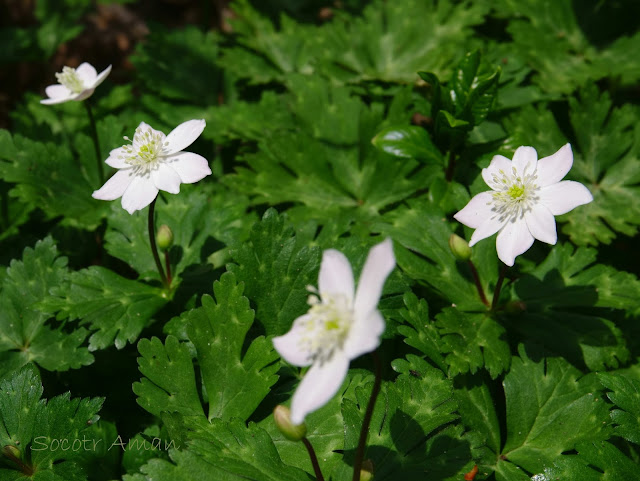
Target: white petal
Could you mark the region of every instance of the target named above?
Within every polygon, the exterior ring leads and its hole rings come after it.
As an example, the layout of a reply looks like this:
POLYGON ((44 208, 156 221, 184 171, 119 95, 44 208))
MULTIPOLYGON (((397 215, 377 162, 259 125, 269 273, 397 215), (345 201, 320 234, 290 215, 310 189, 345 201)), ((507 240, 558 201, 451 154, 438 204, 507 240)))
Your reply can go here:
POLYGON ((130 165, 125 162, 124 158, 118 158, 125 155, 123 147, 118 147, 118 148, 111 150, 109 156, 105 161, 106 164, 114 168, 121 169, 130 167, 130 165))
POLYGON ((556 245, 557 239, 556 223, 554 217, 547 207, 541 204, 536 204, 531 210, 525 214, 525 220, 528 228, 533 237, 541 241, 552 245, 556 245))
POLYGON ((489 237, 493 235, 497 232, 504 226, 507 221, 505 220, 500 220, 498 216, 494 216, 489 218, 478 227, 473 233, 469 242, 470 247, 474 245, 481 240, 489 237))
POLYGON ((100 189, 93 192, 92 197, 102 200, 114 200, 122 196, 134 178, 131 169, 122 169, 115 173, 100 189))
POLYGON ((534 238, 531 234, 524 219, 519 219, 507 223, 498 235, 496 245, 498 256, 502 262, 509 266, 513 266, 516 257, 529 249, 534 242, 534 238))
POLYGON ((393 249, 392 239, 389 238, 370 249, 359 279, 354 302, 354 309, 356 316, 368 313, 376 308, 385 282, 387 277, 395 267, 395 259, 393 249))
POLYGON ((92 87, 95 81, 97 76, 97 72, 95 68, 91 64, 84 62, 76 69, 76 73, 81 80, 82 80, 85 87, 92 87))
POLYGON ((179 125, 168 134, 166 138, 168 155, 182 151, 184 149, 193 143, 200 135, 206 126, 206 122, 203 120, 190 120, 179 125))
POLYGON ((159 163, 156 169, 151 170, 151 178, 156 188, 174 194, 179 193, 181 181, 180 177, 176 171, 170 166, 163 163, 159 163))
POLYGON ((536 170, 537 162, 537 154, 536 150, 532 147, 526 146, 521 146, 515 151, 512 162, 513 167, 515 167, 519 175, 524 175, 525 169, 527 173, 532 173, 536 170))
POLYGON ((41 104, 50 105, 62 103, 69 101, 74 99, 75 95, 68 89, 62 85, 57 84, 49 86, 45 89, 46 94, 51 98, 44 99, 40 101, 41 104))
POLYGON ((375 350, 380 344, 380 337, 385 329, 385 320, 377 309, 363 315, 356 315, 354 322, 349 331, 349 336, 345 343, 344 350, 349 359, 353 359, 361 355, 375 350))
POLYGON ((50 85, 50 86, 46 87, 45 91, 48 97, 53 99, 58 98, 65 98, 70 97, 74 95, 68 88, 60 84, 50 85))
POLYGON ((272 341, 275 348, 283 359, 287 362, 293 365, 302 367, 310 365, 309 351, 304 348, 305 344, 302 339, 309 334, 305 326, 305 322, 309 319, 310 315, 306 314, 297 318, 294 322, 291 330, 282 336, 274 337, 272 341))
POLYGON ((79 101, 85 100, 86 99, 90 97, 94 93, 95 89, 93 88, 89 88, 84 90, 75 96, 72 100, 79 101))
POLYGON ((540 202, 548 208, 553 215, 562 215, 574 209, 575 207, 589 203, 593 201, 593 197, 589 190, 579 182, 571 181, 562 181, 543 188, 539 191, 540 202))
POLYGON ((475 229, 495 214, 492 211, 492 201, 493 199, 492 192, 489 191, 480 193, 473 197, 463 209, 454 215, 454 217, 458 222, 475 229))
POLYGON ((553 155, 543 158, 538 161, 537 172, 537 181, 539 186, 544 187, 559 182, 564 178, 571 168, 573 163, 573 155, 571 145, 567 143, 555 153, 553 155))
POLYGON ((112 66, 110 65, 98 75, 93 84, 94 89, 95 88, 101 84, 102 83, 103 83, 107 76, 110 74, 112 66))
POLYGON ((482 176, 486 184, 494 190, 500 190, 502 186, 501 184, 494 182, 493 177, 502 178, 502 172, 508 174, 511 172, 512 166, 511 161, 507 158, 501 155, 495 155, 492 159, 490 165, 482 170, 482 176))
POLYGON ((137 210, 142 209, 151 203, 156 198, 158 191, 150 178, 146 176, 134 176, 133 180, 122 196, 121 204, 124 209, 131 214, 137 210))
POLYGON ((314 364, 308 371, 298 387, 292 398, 291 411, 291 419, 292 423, 297 425, 303 423, 306 416, 326 404, 338 391, 343 382, 347 372, 349 364, 348 358, 341 352, 334 353, 333 358, 323 364, 314 364))
POLYGON ((350 307, 354 297, 354 279, 350 263, 342 253, 334 249, 324 250, 319 275, 318 284, 318 288, 321 295, 328 294, 341 294, 347 297, 350 307))
POLYGON ((208 175, 212 173, 207 160, 203 157, 197 154, 189 152, 180 152, 163 158, 164 162, 168 163, 179 175, 183 183, 188 183, 188 184, 197 182, 208 175))

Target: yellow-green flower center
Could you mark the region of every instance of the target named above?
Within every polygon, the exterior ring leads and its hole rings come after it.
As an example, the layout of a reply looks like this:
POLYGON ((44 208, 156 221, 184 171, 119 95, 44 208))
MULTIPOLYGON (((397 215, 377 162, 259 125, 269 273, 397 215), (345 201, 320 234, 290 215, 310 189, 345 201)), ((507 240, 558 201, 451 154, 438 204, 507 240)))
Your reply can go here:
POLYGON ((325 294, 320 299, 316 296, 310 296, 309 300, 310 308, 307 314, 301 322, 305 333, 301 336, 302 348, 308 352, 309 361, 322 363, 331 359, 336 351, 343 348, 353 321, 353 312, 351 303, 346 296, 338 294, 325 294))
MULTIPOLYGON (((158 131, 154 131, 149 127, 144 128, 139 126, 135 132, 132 144, 122 146, 123 152, 119 157, 128 164, 134 167, 137 173, 147 173, 156 165, 158 160, 165 152, 166 143, 164 134, 158 131)), ((125 140, 130 140, 126 136, 125 140)))
POLYGON ((64 86, 72 92, 77 94, 82 92, 85 88, 84 84, 82 80, 79 76, 74 68, 69 67, 65 66, 61 73, 55 73, 56 77, 59 83, 64 86))
POLYGON ((508 189, 507 194, 514 200, 519 198, 522 197, 525 192, 524 186, 520 185, 513 185, 508 189))
POLYGON ((500 169, 498 173, 493 175, 494 189, 491 202, 492 210, 500 221, 513 220, 523 217, 525 213, 531 209, 539 199, 536 170, 528 173, 529 165, 527 165, 522 172, 518 172, 514 166, 510 172, 506 172, 500 169))

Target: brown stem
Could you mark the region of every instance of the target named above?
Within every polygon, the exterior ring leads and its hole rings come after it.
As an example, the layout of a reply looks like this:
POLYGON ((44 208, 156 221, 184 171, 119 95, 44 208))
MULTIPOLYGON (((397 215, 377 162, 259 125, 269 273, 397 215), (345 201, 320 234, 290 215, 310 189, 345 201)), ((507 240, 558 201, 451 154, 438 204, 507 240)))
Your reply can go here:
POLYGON ((84 103, 89 119, 91 130, 92 138, 95 150, 98 169, 99 178, 101 184, 104 183, 104 171, 103 164, 101 156, 99 142, 96 125, 93 114, 91 106, 89 99, 87 99, 82 103, 84 103))
POLYGON ((495 309, 499 300, 501 290, 508 266, 504 265, 501 270, 499 276, 494 292, 491 307, 492 311, 495 309))
POLYGON ((448 183, 452 180, 455 167, 456 160, 454 151, 452 149, 449 153, 449 157, 447 167, 445 173, 445 178, 448 183))
POLYGON ((481 300, 488 308, 490 305, 483 289, 478 272, 474 264, 471 260, 468 260, 468 264, 470 268, 474 281, 477 290, 481 300))
POLYGON ((313 447, 309 441, 305 436, 302 441, 308 452, 314 471, 317 481, 324 481, 324 478, 320 468, 316 454, 313 447))
POLYGON ((371 395, 363 421, 358 444, 354 460, 354 468, 352 481, 359 481, 360 478, 365 448, 372 416, 374 408, 381 386, 382 365, 376 351, 373 351, 372 356, 375 367, 375 380, 371 395))
POLYGON ((168 281, 164 271, 158 254, 155 237, 154 216, 155 205, 157 200, 157 196, 152 202, 149 207, 148 224, 148 228, 150 241, 150 245, 153 257, 157 268, 161 278, 162 282, 166 288, 169 288, 170 284, 168 281))

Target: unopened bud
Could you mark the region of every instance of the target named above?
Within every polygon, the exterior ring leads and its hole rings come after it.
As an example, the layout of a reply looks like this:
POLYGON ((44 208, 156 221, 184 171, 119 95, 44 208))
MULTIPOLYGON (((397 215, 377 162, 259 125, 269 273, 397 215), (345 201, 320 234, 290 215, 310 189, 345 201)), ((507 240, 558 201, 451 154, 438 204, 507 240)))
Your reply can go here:
POLYGON ((20 449, 13 445, 5 445, 2 449, 2 453, 5 457, 10 459, 14 461, 19 461, 21 458, 22 454, 20 450, 20 449))
POLYGON ((522 302, 524 301, 511 301, 507 303, 504 307, 505 312, 509 314, 517 314, 521 313, 527 309, 526 303, 522 302))
POLYGON ((170 249, 173 244, 174 238, 172 231, 167 225, 163 224, 159 228, 156 236, 158 247, 163 251, 170 249))
POLYGON ((291 422, 291 414, 289 408, 283 405, 277 405, 273 413, 275 423, 280 432, 288 439, 292 441, 301 441, 306 435, 307 429, 305 424, 295 425, 291 422))
POLYGON ((468 261, 471 256, 471 249, 468 244, 466 240, 455 234, 451 234, 449 241, 449 245, 452 252, 454 256, 457 260, 464 261, 468 261))
POLYGON ((374 468, 372 460, 368 459, 363 461, 361 470, 360 475, 360 481, 369 481, 373 480, 374 476, 374 468))

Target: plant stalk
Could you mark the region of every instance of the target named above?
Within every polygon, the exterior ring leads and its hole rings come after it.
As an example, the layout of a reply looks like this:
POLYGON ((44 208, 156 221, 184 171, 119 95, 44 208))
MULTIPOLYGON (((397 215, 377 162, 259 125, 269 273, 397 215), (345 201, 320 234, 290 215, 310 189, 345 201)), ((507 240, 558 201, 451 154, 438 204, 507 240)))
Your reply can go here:
POLYGON ((103 184, 105 180, 104 177, 104 172, 103 163, 101 157, 101 153, 95 120, 93 114, 90 101, 88 98, 83 103, 86 109, 90 124, 92 137, 96 154, 96 158, 100 183, 103 184))
POLYGON ((161 263, 158 253, 155 236, 155 224, 154 217, 155 205, 157 200, 157 196, 152 202, 149 207, 148 224, 148 228, 150 241, 150 245, 153 257, 160 276, 163 284, 168 289, 170 286, 170 281, 168 281, 161 263))
POLYGON ((165 264, 167 281, 168 285, 171 285, 172 279, 171 267, 169 254, 169 250, 168 249, 164 251, 165 260, 165 264))
POLYGON ((478 272, 474 264, 471 260, 468 260, 468 264, 470 268, 474 281, 477 290, 481 300, 485 306, 490 307, 490 305, 483 288, 481 282, 478 272))
POLYGON ((507 265, 504 265, 501 270, 499 276, 495 289, 491 305, 491 309, 494 310, 496 307, 499 300, 501 290, 504 280, 508 267, 507 265))
POLYGON ((380 391, 381 386, 382 368, 381 363, 376 351, 373 351, 372 356, 375 367, 375 379, 373 388, 369 402, 364 417, 359 440, 354 460, 354 468, 352 481, 359 481, 360 478, 365 448, 372 416, 375 404, 380 391))
POLYGON ((317 481, 325 481, 319 465, 319 464, 314 448, 305 436, 302 441, 308 452, 314 471, 317 481))

